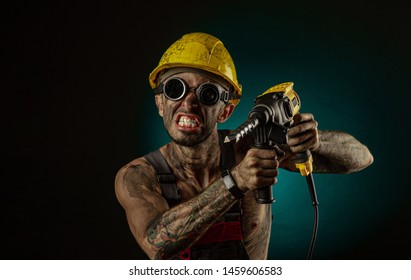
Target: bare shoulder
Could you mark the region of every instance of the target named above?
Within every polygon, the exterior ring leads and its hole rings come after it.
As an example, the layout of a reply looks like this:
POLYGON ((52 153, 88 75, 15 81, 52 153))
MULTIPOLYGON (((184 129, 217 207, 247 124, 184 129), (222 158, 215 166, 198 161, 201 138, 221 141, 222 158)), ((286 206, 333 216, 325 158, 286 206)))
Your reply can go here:
POLYGON ((161 196, 161 193, 154 169, 143 156, 130 162, 121 168, 117 173, 115 179, 115 189, 116 195, 121 205, 125 208, 127 208, 127 204, 130 204, 131 200, 135 202, 152 198, 152 196, 161 196))
POLYGON ((119 187, 124 187, 124 186, 137 181, 148 183, 151 181, 151 177, 155 175, 154 171, 152 167, 144 158, 145 157, 140 157, 128 163, 121 168, 117 173, 115 179, 115 183, 116 189, 119 187))

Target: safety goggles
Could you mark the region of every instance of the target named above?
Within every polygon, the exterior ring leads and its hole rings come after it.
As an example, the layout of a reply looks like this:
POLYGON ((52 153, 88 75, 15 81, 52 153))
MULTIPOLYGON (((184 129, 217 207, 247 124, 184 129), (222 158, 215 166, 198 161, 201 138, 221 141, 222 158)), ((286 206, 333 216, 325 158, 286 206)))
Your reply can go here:
POLYGON ((229 101, 230 97, 230 93, 219 84, 208 81, 201 84, 195 88, 189 88, 187 84, 183 79, 179 78, 173 78, 164 83, 162 83, 153 91, 156 93, 163 93, 167 99, 175 101, 182 99, 184 96, 190 92, 194 92, 201 103, 210 106, 216 104, 219 99, 225 103, 229 101))

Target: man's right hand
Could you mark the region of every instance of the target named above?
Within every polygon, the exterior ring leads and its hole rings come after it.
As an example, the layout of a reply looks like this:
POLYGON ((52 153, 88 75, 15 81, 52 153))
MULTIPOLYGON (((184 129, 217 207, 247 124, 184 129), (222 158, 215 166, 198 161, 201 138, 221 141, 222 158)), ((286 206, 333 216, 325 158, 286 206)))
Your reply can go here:
POLYGON ((250 190, 254 190, 260 187, 268 185, 274 185, 277 181, 279 163, 277 159, 277 155, 275 149, 266 149, 250 148, 247 153, 243 160, 234 168, 232 169, 231 173, 237 185, 244 193, 250 190))

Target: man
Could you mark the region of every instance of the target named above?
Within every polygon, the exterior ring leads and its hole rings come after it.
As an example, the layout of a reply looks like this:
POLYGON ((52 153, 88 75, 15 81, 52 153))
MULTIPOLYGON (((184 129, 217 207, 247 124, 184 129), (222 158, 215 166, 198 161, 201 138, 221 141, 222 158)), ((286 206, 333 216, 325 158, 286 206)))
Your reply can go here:
POLYGON ((159 115, 163 118, 165 128, 172 141, 153 153, 136 159, 122 167, 116 176, 115 187, 117 198, 125 210, 130 228, 137 242, 150 259, 266 259, 271 228, 271 204, 256 204, 255 192, 259 187, 276 184, 279 167, 296 172, 293 160, 295 153, 310 150, 313 154, 314 172, 347 173, 362 170, 374 161, 368 149, 353 137, 343 132, 317 130, 317 123, 311 114, 295 114, 293 124, 288 133, 288 146, 274 149, 258 149, 252 147, 253 137, 247 137, 236 144, 224 144, 222 140, 228 132, 217 130, 217 124, 222 123, 230 117, 241 96, 241 87, 237 80, 234 64, 227 50, 219 39, 204 33, 188 33, 178 40, 165 52, 157 67, 150 75, 149 79, 154 92, 159 115))

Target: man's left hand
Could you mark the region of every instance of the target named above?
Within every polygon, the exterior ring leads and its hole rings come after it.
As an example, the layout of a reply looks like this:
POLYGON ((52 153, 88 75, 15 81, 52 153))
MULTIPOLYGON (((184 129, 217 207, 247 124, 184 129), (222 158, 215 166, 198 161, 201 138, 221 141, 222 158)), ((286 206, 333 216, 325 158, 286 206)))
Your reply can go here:
POLYGON ((319 144, 318 128, 318 122, 315 120, 313 115, 309 113, 301 113, 294 115, 294 122, 288 132, 288 145, 291 151, 295 153, 303 152, 307 150, 311 150, 312 151, 318 148, 319 144))

